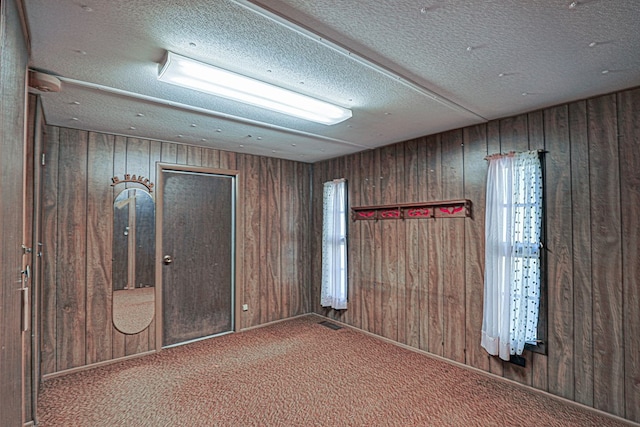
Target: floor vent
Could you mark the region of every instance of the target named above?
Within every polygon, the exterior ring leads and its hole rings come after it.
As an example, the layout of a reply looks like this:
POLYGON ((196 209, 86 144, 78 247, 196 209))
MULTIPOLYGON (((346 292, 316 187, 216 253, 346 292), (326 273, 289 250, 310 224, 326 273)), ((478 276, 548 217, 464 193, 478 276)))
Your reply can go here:
POLYGON ((336 330, 342 329, 342 327, 328 321, 322 321, 318 323, 331 329, 336 330))

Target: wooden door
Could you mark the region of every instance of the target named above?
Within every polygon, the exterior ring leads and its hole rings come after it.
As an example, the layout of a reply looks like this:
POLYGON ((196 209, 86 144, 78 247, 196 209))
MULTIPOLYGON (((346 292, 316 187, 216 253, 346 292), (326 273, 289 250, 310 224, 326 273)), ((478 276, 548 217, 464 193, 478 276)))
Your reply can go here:
POLYGON ((209 173, 163 169, 161 175, 161 228, 162 298, 162 346, 168 346, 231 331, 233 327, 233 287, 234 185, 235 177, 209 173))

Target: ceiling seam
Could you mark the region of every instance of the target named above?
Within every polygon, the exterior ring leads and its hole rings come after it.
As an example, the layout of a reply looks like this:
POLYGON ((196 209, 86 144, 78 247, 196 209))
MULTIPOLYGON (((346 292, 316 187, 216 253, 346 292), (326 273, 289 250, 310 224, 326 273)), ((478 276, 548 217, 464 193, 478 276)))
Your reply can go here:
POLYGON ((266 18, 317 43, 322 45, 394 81, 396 81, 408 88, 455 111, 472 115, 486 122, 490 120, 473 111, 445 97, 438 94, 415 82, 378 63, 371 59, 356 53, 344 46, 320 34, 313 31, 302 24, 286 17, 267 7, 260 5, 256 2, 251 0, 228 0, 231 2, 245 8, 250 11, 266 18))

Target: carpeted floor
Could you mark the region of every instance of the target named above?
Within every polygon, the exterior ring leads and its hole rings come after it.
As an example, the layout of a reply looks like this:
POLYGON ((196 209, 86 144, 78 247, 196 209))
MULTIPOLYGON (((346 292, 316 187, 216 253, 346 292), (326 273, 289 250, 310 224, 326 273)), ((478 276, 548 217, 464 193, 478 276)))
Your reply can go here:
POLYGON ((547 426, 622 426, 626 424, 460 367, 402 348, 348 328, 333 330, 317 323, 322 319, 315 316, 306 316, 251 330, 164 350, 160 353, 45 381, 42 387, 38 410, 39 426, 321 426, 508 426, 526 425, 547 426))

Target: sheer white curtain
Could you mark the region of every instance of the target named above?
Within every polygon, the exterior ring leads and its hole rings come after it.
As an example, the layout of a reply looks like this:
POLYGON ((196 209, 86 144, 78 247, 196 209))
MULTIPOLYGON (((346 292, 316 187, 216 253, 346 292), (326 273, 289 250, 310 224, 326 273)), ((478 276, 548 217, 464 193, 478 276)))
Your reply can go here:
POLYGON ((346 204, 346 181, 342 179, 324 183, 323 200, 323 224, 322 247, 322 276, 321 305, 325 307, 331 307, 335 309, 347 309, 347 233, 346 204))
POLYGON ((542 172, 538 153, 534 151, 490 159, 487 180, 485 232, 485 275, 484 306, 481 344, 491 355, 497 355, 504 360, 509 360, 511 354, 522 355, 525 343, 536 344, 540 288, 540 251, 542 211, 542 172))

